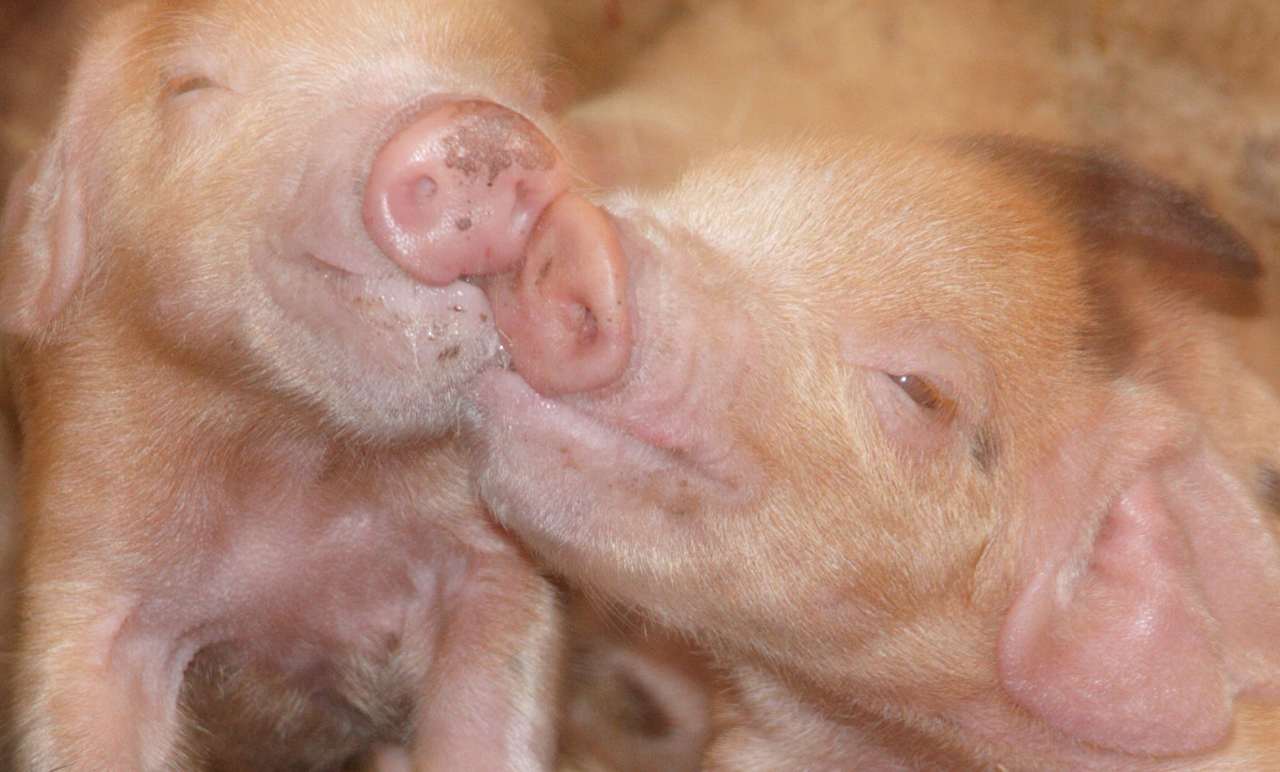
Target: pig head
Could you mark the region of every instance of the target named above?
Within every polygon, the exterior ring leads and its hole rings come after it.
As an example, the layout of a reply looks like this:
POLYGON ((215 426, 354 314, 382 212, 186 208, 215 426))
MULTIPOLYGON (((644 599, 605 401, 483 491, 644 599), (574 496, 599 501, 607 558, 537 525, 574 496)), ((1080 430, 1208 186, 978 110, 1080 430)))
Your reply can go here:
POLYGON ((514 371, 488 371, 477 387, 481 493, 503 522, 574 583, 645 611, 707 643, 728 673, 732 696, 707 763, 727 769, 825 768, 1257 768, 1278 763, 1275 701, 1280 694, 1279 402, 1271 388, 1241 363, 1222 313, 1250 313, 1261 264, 1235 231, 1185 193, 1115 159, 1006 139, 884 146, 836 141, 797 142, 703 162, 667 191, 607 198, 604 211, 566 213, 600 232, 591 239, 566 238, 551 211, 534 235, 526 262, 487 280, 496 316, 509 342, 514 371))
MULTIPOLYGON (((328 405, 336 420, 367 427, 399 420, 406 427, 431 422, 466 367, 430 368, 421 365, 457 344, 460 363, 486 358, 485 336, 466 333, 481 321, 453 307, 466 307, 466 288, 451 286, 449 255, 476 243, 493 252, 511 251, 565 177, 545 139, 502 147, 493 138, 526 120, 497 104, 535 114, 539 100, 537 15, 513 18, 518 2, 465 4, 376 3, 367 13, 374 22, 334 34, 346 9, 341 3, 299 11, 222 3, 199 15, 183 3, 155 3, 148 17, 165 23, 142 23, 138 5, 114 19, 115 33, 100 35, 80 65, 60 128, 37 162, 28 166, 9 203, 14 253, 3 268, 4 328, 29 338, 44 338, 68 323, 61 313, 78 290, 92 296, 66 316, 83 315, 89 307, 147 308, 149 313, 126 321, 176 352, 206 359, 211 349, 245 349, 256 362, 268 362, 301 398, 328 405), (365 324, 343 338, 330 295, 345 291, 358 306, 362 292, 381 301, 388 319, 430 319, 408 334, 370 334, 365 324), (111 302, 100 295, 120 288, 131 302, 111 302), (111 220, 89 222, 91 213, 111 211, 111 220), (257 16, 273 18, 271 24, 241 24, 257 16), (452 142, 430 160, 426 149, 452 142), (204 259, 181 259, 196 246, 204 259), (410 386, 414 372, 429 382, 410 386), (102 273, 111 281, 85 282, 102 273), (353 356, 367 367, 349 367, 353 356)), ((535 130, 506 136, 541 137, 535 130)))
POLYGON ((455 434, 460 386, 501 354, 486 298, 462 276, 520 256, 534 223, 567 186, 568 174, 543 129, 541 63, 546 20, 520 0, 412 2, 163 1, 131 3, 97 29, 76 68, 61 118, 49 142, 17 179, 5 205, 0 273, 0 326, 22 438, 19 483, 23 530, 16 709, 23 769, 148 770, 199 764, 202 753, 182 757, 178 747, 205 732, 210 703, 236 727, 256 726, 261 745, 241 733, 214 744, 256 768, 335 768, 375 742, 409 745, 415 767, 540 769, 549 763, 559 636, 555 592, 477 503, 455 434))

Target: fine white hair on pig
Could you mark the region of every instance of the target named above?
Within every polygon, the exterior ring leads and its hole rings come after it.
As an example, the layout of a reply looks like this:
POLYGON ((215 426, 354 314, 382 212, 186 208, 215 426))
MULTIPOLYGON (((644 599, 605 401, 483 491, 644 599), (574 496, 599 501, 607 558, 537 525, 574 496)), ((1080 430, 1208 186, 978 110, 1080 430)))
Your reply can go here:
POLYGON ((1280 689, 1280 511, 1276 500, 1280 399, 1271 385, 1244 362, 1229 316, 1261 313, 1261 259, 1233 228, 1191 195, 1117 158, 1080 149, 999 137, 939 141, 787 140, 693 161, 688 172, 665 190, 601 198, 618 247, 565 255, 583 270, 577 284, 549 273, 557 296, 565 286, 628 322, 589 328, 624 350, 603 379, 581 352, 539 345, 564 325, 554 314, 507 312, 507 303, 528 302, 525 275, 490 282, 491 302, 512 350, 515 371, 488 371, 479 383, 480 491, 499 518, 573 585, 637 608, 707 644, 725 678, 706 764, 715 769, 813 768, 1258 769, 1280 764, 1276 702, 1280 689))

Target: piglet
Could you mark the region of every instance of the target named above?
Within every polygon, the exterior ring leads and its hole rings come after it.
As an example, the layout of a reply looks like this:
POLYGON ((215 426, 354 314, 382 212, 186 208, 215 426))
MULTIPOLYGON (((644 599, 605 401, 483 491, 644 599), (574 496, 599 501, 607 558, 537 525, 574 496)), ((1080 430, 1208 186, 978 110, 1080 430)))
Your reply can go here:
POLYGON ((639 609, 707 644, 725 677, 707 769, 1270 769, 1280 764, 1280 402, 1271 387, 1243 364, 1222 314, 1256 310, 1260 260, 1234 230, 1185 193, 1114 158, 1007 138, 880 145, 834 139, 787 142, 703 160, 668 190, 589 201, 565 196, 543 214, 522 260, 484 281, 515 367, 485 371, 478 383, 479 486, 497 516, 574 585, 639 609))
POLYGON ((518 257, 541 212, 566 189, 569 175, 540 124, 544 18, 519 0, 330 0, 300 4, 283 0, 154 1, 129 4, 97 29, 76 67, 62 115, 50 141, 19 177, 5 205, 0 273, 0 326, 22 441, 19 483, 24 524, 16 705, 21 770, 105 772, 198 767, 330 769, 378 745, 384 762, 422 769, 541 769, 551 762, 559 638, 555 592, 477 504, 455 433, 459 387, 500 353, 488 300, 464 275, 518 257))

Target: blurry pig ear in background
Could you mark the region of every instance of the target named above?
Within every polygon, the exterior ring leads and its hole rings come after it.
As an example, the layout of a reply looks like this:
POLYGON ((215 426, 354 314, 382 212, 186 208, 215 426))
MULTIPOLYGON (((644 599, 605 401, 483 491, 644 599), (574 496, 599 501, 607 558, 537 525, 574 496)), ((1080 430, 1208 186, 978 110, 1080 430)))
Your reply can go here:
POLYGON ((1215 310, 1235 314, 1253 313, 1259 308, 1257 281, 1264 271, 1259 255, 1237 230, 1186 190, 1117 157, 1095 150, 1061 146, 1026 139, 996 136, 961 140, 959 148, 996 164, 1046 197, 1053 210, 1063 216, 1080 243, 1099 261, 1097 282, 1104 282, 1112 260, 1141 257, 1151 282, 1192 295, 1215 310))
POLYGON ((85 228, 80 174, 68 152, 64 129, 49 146, 28 162, 11 184, 0 224, 0 331, 30 337, 43 332, 59 315, 80 285, 85 265, 85 228))

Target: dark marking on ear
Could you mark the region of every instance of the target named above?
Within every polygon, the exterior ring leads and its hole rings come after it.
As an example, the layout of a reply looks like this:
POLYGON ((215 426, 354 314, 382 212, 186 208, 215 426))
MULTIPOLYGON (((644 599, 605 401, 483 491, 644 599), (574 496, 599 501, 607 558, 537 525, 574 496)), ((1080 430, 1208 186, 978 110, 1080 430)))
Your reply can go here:
POLYGON ((1083 249, 1101 263, 1098 271, 1103 280, 1111 274, 1107 261, 1125 257, 1142 257, 1152 270, 1148 280, 1197 298, 1217 312, 1239 316, 1257 314, 1261 309, 1257 281, 1264 271, 1260 257, 1242 235, 1194 196, 1175 185, 1128 162, 1106 153, 1010 137, 969 138, 957 144, 961 151, 997 164, 1046 197, 1050 205, 1071 227, 1083 249))
POLYGON ((1002 450, 1000 442, 998 437, 990 426, 982 426, 977 429, 972 439, 970 451, 973 459, 983 473, 991 474, 1002 450))
POLYGON ((630 733, 643 737, 656 739, 668 736, 673 729, 671 721, 661 706, 649 691, 630 674, 620 670, 616 675, 620 694, 616 717, 617 723, 630 733))
POLYGON ((1259 469, 1259 482, 1261 499, 1264 505, 1276 516, 1280 518, 1280 469, 1264 462, 1259 469))
POLYGON ((1084 279, 1090 305, 1089 314, 1076 333, 1079 346, 1086 358, 1100 363, 1106 373, 1117 377, 1127 371, 1137 355, 1140 337, 1139 326, 1124 307, 1119 288, 1115 286, 1098 263, 1092 260, 1085 266, 1084 279))

